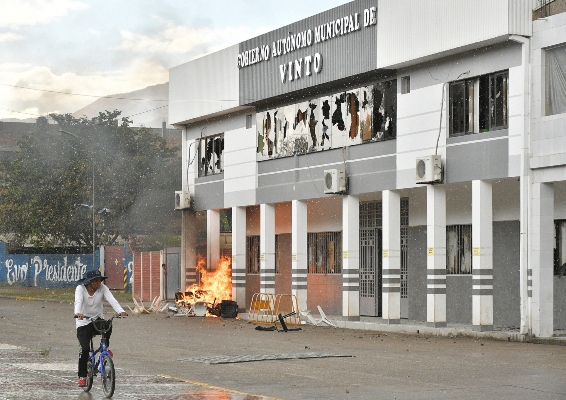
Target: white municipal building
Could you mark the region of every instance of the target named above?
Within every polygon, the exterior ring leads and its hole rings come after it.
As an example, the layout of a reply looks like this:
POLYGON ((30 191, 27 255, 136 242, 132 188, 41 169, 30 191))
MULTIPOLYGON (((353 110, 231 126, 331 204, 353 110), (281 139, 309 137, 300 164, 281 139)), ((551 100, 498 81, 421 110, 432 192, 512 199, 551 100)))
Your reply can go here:
POLYGON ((326 314, 354 322, 366 317, 380 318, 381 323, 397 324, 406 318, 439 328, 455 323, 472 325, 479 332, 505 327, 520 327, 521 332, 547 338, 566 326, 566 192, 566 0, 356 0, 170 69, 169 122, 183 130, 183 187, 176 194, 176 207, 183 210, 182 281, 187 286, 195 281, 197 256, 203 252, 212 268, 220 255, 220 216, 231 217, 233 299, 242 311, 249 308, 254 293, 294 294, 301 310, 316 310, 319 304, 326 314), (205 233, 207 246, 196 246, 205 233), (206 224, 199 224, 199 215, 206 215, 206 224))

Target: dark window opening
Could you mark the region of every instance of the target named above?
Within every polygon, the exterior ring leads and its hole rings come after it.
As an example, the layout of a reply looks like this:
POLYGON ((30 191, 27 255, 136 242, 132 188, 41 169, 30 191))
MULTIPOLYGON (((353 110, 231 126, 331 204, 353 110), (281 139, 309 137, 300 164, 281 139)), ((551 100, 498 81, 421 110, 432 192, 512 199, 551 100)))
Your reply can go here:
POLYGON ((446 256, 447 274, 472 274, 472 225, 453 225, 446 227, 446 256))
POLYGON ((308 265, 309 273, 314 274, 337 274, 342 272, 342 236, 341 232, 321 232, 317 233, 308 233, 307 242, 308 265))
POLYGON ((251 274, 260 274, 260 236, 246 236, 246 258, 247 272, 251 274))
POLYGON ((562 276, 566 276, 566 220, 555 220, 555 230, 554 253, 554 275, 562 276))
MULTIPOLYGON (((247 272, 251 274, 259 274, 260 272, 261 259, 260 252, 260 236, 246 236, 246 258, 247 272)), ((275 274, 280 273, 280 260, 282 259, 284 250, 280 243, 280 239, 279 235, 275 235, 275 274)))

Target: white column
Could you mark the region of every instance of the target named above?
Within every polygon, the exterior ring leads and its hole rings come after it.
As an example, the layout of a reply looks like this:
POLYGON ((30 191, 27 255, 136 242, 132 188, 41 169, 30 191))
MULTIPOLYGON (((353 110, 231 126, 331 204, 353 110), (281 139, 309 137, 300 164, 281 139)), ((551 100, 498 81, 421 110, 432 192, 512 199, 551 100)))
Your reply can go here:
POLYGON ((207 210, 207 270, 213 270, 217 269, 220 256, 220 210, 207 210))
POLYGON ((342 241, 343 259, 342 263, 343 271, 343 316, 346 320, 353 321, 358 321, 360 316, 359 305, 359 200, 356 196, 343 196, 342 207, 342 216, 343 236, 342 241))
POLYGON ((552 184, 544 183, 532 183, 532 211, 531 238, 532 296, 531 300, 532 326, 532 333, 538 337, 551 337, 553 333, 553 277, 554 217, 554 188, 552 184))
POLYGON ((296 297, 299 309, 299 311, 303 310, 307 310, 307 279, 308 273, 307 250, 307 203, 304 201, 293 200, 292 203, 292 294, 296 297))
POLYGON ((382 318, 390 324, 400 324, 400 301, 401 263, 400 214, 400 194, 386 189, 382 194, 383 213, 382 226, 383 231, 382 242, 382 318))
POLYGON ((273 204, 261 204, 260 207, 260 293, 264 293, 275 294, 275 208, 273 204))
POLYGON ((196 265, 197 267, 196 240, 197 233, 195 229, 196 223, 196 212, 191 210, 182 210, 182 223, 181 246, 182 259, 181 266, 182 273, 181 276, 181 285, 183 285, 180 289, 183 291, 189 286, 197 282, 196 265))
POLYGON ((473 329, 477 331, 486 331, 493 330, 493 228, 492 193, 492 184, 484 181, 474 180, 472 184, 472 259, 473 270, 472 283, 472 315, 473 329))
POLYGON ((434 327, 446 327, 446 196, 444 186, 427 185, 427 190, 427 325, 434 327))
POLYGON ((246 308, 246 228, 246 207, 233 207, 232 210, 232 300, 238 302, 238 308, 240 312, 245 312, 246 308))

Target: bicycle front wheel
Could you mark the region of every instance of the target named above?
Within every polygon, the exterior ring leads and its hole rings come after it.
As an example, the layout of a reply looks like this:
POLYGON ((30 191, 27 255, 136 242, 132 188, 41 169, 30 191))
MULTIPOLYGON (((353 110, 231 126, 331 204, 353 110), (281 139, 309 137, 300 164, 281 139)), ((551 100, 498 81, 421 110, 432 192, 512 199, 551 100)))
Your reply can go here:
POLYGON ((109 355, 103 354, 104 373, 102 376, 102 384, 104 393, 107 398, 111 398, 114 393, 115 387, 115 370, 112 358, 109 355))
POLYGON ((87 385, 82 389, 86 392, 88 392, 91 390, 93 382, 93 364, 91 360, 89 360, 87 364, 87 374, 86 381, 87 385))

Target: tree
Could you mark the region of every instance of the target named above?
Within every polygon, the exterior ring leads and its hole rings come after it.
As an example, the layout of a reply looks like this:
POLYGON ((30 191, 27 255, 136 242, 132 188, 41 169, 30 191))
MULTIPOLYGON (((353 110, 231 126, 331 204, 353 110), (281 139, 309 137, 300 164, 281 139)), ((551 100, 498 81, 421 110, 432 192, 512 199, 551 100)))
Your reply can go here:
POLYGON ((100 113, 96 118, 76 118, 69 114, 50 114, 57 123, 57 130, 50 129, 53 125, 37 124, 35 135, 22 143, 14 161, 6 165, 0 177, 0 232, 11 233, 15 236, 12 245, 19 246, 29 242, 37 247, 76 246, 90 249, 93 245, 93 222, 95 245, 112 245, 117 238, 157 232, 163 234, 175 217, 173 191, 180 186, 180 159, 177 148, 169 148, 165 140, 146 128, 132 128, 129 118, 120 118, 120 111, 100 113))

